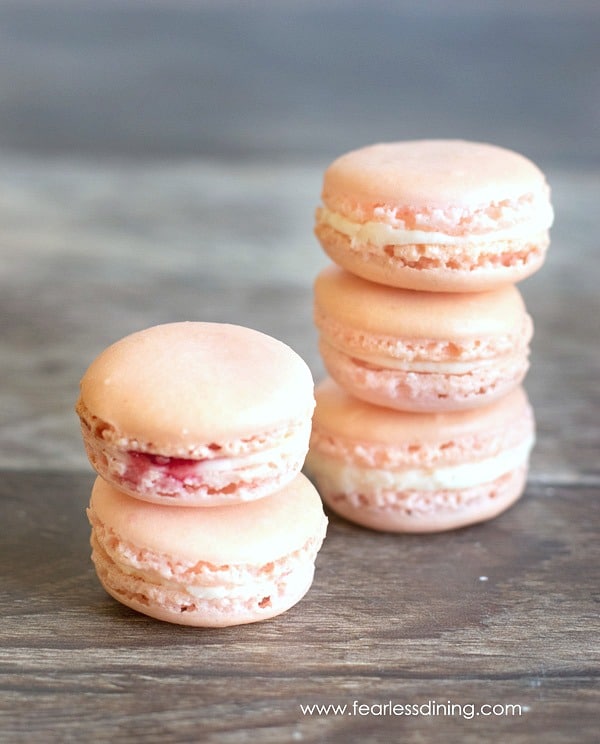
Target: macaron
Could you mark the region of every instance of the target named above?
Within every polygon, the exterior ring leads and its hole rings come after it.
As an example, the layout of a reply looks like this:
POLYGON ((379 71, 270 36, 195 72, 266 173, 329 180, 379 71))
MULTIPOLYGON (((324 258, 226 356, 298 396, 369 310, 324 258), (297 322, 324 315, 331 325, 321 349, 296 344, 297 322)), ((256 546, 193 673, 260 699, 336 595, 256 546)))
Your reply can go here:
POLYGON ((308 365, 287 345, 256 330, 220 323, 182 322, 156 326, 128 336, 105 349, 90 365, 81 381, 77 408, 88 458, 98 474, 123 491, 142 500, 179 506, 214 506, 258 499, 278 490, 300 472, 307 452, 314 401, 314 385, 308 365))
POLYGON ((341 386, 360 399, 379 405, 401 410, 431 412, 479 407, 505 395, 520 384, 528 369, 529 344, 534 327, 519 292, 514 285, 479 293, 426 293, 376 284, 331 265, 317 276, 314 288, 314 319, 320 335, 320 351, 327 371, 341 386))
POLYGON ((452 292, 481 291, 520 281, 540 268, 545 258, 553 216, 545 175, 529 160, 516 152, 489 144, 454 140, 419 140, 377 144, 352 151, 335 160, 325 171, 322 192, 322 206, 317 209, 315 233, 326 253, 338 264, 353 273, 379 283, 416 290, 452 292))
POLYGON ((306 469, 314 481, 325 503, 338 514, 355 523, 380 531, 420 533, 444 531, 491 519, 511 506, 524 491, 530 451, 534 442, 534 418, 524 390, 519 387, 500 400, 478 410, 431 414, 403 412, 377 407, 351 397, 329 378, 317 386, 313 430, 306 469))
POLYGON ((101 584, 110 595, 126 606, 163 621, 192 626, 219 627, 249 623, 271 618, 289 609, 303 597, 312 584, 315 559, 325 535, 327 522, 318 493, 306 477, 300 474, 276 494, 244 504, 203 509, 182 507, 178 509, 133 499, 98 477, 93 488, 88 514, 91 525, 92 558, 101 584))

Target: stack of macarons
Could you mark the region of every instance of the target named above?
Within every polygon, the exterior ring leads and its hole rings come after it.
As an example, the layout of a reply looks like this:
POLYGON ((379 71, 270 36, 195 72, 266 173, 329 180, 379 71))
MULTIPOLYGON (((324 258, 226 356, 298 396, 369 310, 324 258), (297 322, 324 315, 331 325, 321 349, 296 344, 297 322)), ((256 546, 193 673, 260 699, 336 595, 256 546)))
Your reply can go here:
POLYGON ((265 620, 286 611, 303 597, 312 583, 315 558, 324 538, 327 522, 317 490, 300 471, 307 452, 314 401, 312 374, 302 359, 286 345, 258 331, 234 325, 183 321, 157 326, 130 335, 108 347, 92 362, 81 381, 77 411, 88 457, 98 475, 93 488, 88 514, 92 529, 92 556, 100 582, 111 596, 133 609, 164 621, 193 626, 226 626, 265 620))
POLYGON ((533 324, 515 284, 535 272, 544 262, 553 215, 544 174, 527 158, 498 146, 457 140, 424 140, 379 144, 346 153, 325 170, 321 205, 316 214, 316 236, 334 264, 320 273, 315 282, 315 321, 320 336, 319 349, 330 377, 316 387, 316 404, 307 467, 327 505, 347 519, 374 529, 401 532, 430 532, 456 528, 488 519, 507 509, 523 492, 534 435, 534 416, 521 384, 526 374, 533 324))

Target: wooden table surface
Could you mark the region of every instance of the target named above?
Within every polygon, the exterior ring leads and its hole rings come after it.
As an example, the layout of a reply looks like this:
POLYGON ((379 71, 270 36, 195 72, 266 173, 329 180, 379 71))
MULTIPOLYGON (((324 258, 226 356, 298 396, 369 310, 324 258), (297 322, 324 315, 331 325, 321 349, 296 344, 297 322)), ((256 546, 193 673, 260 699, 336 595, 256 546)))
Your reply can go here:
POLYGON ((595 3, 507 3, 501 14, 492 3, 354 3, 164 3, 39 3, 0 2, 0 37, 13 63, 0 69, 0 577, 0 742, 387 742, 596 742, 598 738, 600 360, 598 247, 600 190, 598 87, 600 14, 595 3), (538 274, 520 285, 536 328, 526 386, 536 413, 538 436, 526 492, 514 508, 490 523, 435 536, 397 536, 362 530, 332 515, 312 589, 301 603, 274 621, 228 629, 193 629, 160 623, 122 607, 103 592, 92 569, 85 509, 92 483, 73 410, 79 377, 101 348, 129 332, 169 320, 198 319, 242 323, 285 340, 307 360, 317 380, 324 375, 311 318, 311 281, 326 261, 311 233, 323 167, 343 150, 378 140, 460 135, 497 142, 529 154, 547 172, 557 212, 548 261, 538 274))

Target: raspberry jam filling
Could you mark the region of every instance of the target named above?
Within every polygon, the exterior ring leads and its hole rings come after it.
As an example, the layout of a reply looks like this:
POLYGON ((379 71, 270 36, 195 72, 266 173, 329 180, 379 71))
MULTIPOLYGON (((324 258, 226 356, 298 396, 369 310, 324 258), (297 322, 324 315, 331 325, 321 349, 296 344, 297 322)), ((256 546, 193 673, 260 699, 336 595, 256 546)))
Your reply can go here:
POLYGON ((129 460, 125 479, 132 482, 138 481, 148 470, 159 468, 164 474, 169 476, 178 480, 182 480, 195 474, 197 467, 203 460, 199 459, 191 459, 176 457, 172 457, 129 451, 128 456, 129 460))

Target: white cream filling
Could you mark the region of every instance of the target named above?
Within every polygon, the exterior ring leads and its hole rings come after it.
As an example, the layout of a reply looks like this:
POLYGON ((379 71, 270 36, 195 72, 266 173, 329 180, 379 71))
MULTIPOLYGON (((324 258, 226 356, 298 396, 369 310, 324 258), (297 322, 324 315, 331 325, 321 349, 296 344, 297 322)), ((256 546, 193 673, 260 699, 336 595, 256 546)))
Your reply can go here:
POLYGON ((209 586, 189 585, 182 587, 173 584, 172 588, 182 589, 188 594, 198 599, 212 600, 215 599, 231 599, 248 600, 260 596, 267 596, 275 591, 277 586, 275 582, 257 582, 242 586, 209 586))
POLYGON ((311 583, 314 572, 314 561, 320 544, 315 545, 306 552, 289 554, 284 565, 278 565, 276 560, 274 569, 262 578, 240 566, 232 565, 228 567, 228 580, 220 584, 190 583, 161 575, 155 568, 145 568, 137 561, 131 562, 131 558, 113 553, 107 548, 97 531, 92 533, 92 542, 95 552, 105 556, 123 575, 143 581, 157 588, 184 593, 196 599, 205 600, 219 600, 246 601, 291 591, 311 583))
POLYGON ((381 369, 417 373, 427 373, 450 374, 458 375, 471 373, 475 370, 496 367, 501 360, 508 364, 524 358, 525 354, 524 349, 519 355, 512 354, 486 359, 474 359, 463 361, 447 361, 433 362, 408 360, 392 356, 385 356, 381 354, 364 352, 363 350, 347 349, 342 349, 327 340, 329 345, 340 353, 352 358, 381 369))
POLYGON ((203 586, 197 585, 188 585, 184 587, 185 592, 197 599, 206 600, 215 600, 226 599, 244 601, 275 595, 284 592, 286 593, 311 583, 314 575, 314 564, 311 560, 307 560, 294 566, 293 570, 285 574, 272 577, 271 581, 253 581, 246 585, 203 586))
POLYGON ((377 247, 383 247, 387 245, 403 245, 424 244, 458 246, 469 245, 473 247, 485 244, 486 253, 490 251, 489 244, 530 237, 549 228, 553 219, 553 211, 549 204, 540 209, 538 218, 512 227, 480 234, 458 236, 436 231, 409 230, 393 226, 384 222, 372 221, 357 223, 325 207, 320 208, 318 221, 349 237, 352 243, 360 244, 368 243, 377 247))
POLYGON ((401 492, 411 490, 424 491, 464 489, 490 482, 526 463, 535 440, 531 437, 518 446, 477 462, 426 469, 417 468, 397 470, 360 467, 327 457, 311 450, 309 461, 310 469, 318 480, 321 486, 328 490, 346 493, 359 492, 370 493, 386 490, 401 492))
MULTIPOLYGON (((232 599, 247 600, 259 596, 266 596, 275 591, 278 584, 284 580, 285 576, 275 576, 269 581, 252 580, 242 584, 202 585, 184 584, 174 581, 160 578, 155 572, 147 572, 138 566, 130 566, 124 563, 117 563, 118 567, 123 574, 134 577, 139 577, 148 582, 162 588, 184 592, 196 598, 209 600, 218 599, 232 599)), ((312 570, 312 564, 308 563, 307 569, 312 570)))
POLYGON ((170 581, 157 581, 155 576, 149 577, 142 571, 119 564, 122 572, 133 577, 140 577, 147 581, 168 591, 178 591, 200 600, 219 600, 246 601, 277 594, 283 591, 288 592, 291 588, 304 585, 312 581, 314 570, 314 564, 308 560, 304 564, 295 566, 293 572, 273 577, 270 581, 258 581, 254 580, 242 585, 186 585, 170 581))

